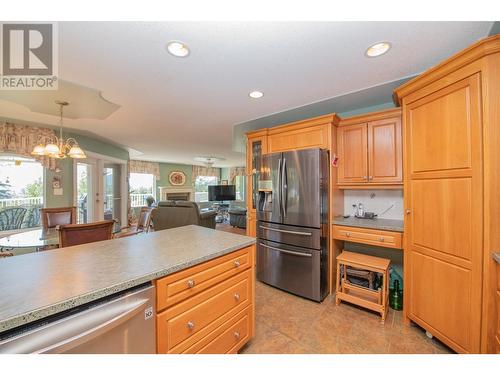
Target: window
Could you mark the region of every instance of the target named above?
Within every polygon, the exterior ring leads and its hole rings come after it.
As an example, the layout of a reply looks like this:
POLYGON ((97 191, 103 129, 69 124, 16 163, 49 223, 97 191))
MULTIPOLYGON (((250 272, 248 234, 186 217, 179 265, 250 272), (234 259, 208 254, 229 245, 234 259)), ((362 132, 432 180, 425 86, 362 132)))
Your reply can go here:
POLYGON ((239 201, 245 201, 245 176, 237 176, 235 177, 236 195, 236 200, 239 201))
POLYGON ((197 176, 196 180, 195 181, 195 201, 198 202, 207 202, 208 200, 208 186, 211 185, 217 185, 218 179, 216 176, 197 176))
POLYGON ((0 231, 36 227, 40 226, 40 216, 39 209, 43 207, 43 168, 41 164, 32 159, 14 156, 0 155, 0 231))
POLYGON ((155 176, 152 174, 134 173, 130 173, 129 186, 130 184, 130 197, 131 207, 140 207, 147 206, 146 197, 151 196, 156 199, 155 188, 155 176))

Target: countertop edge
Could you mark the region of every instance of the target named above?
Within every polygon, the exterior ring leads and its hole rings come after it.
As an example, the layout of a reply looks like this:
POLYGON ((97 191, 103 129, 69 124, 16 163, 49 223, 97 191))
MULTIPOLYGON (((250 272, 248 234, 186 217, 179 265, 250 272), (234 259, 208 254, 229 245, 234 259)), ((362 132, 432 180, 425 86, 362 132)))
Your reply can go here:
POLYGON ((255 244, 256 240, 252 239, 244 241, 240 244, 198 258, 163 269, 129 280, 81 295, 33 310, 24 313, 19 315, 10 317, 0 322, 0 334, 9 330, 17 328, 21 326, 70 309, 131 288, 138 285, 151 281, 205 262, 255 244))
MULTIPOLYGON (((333 225, 345 226, 361 228, 380 230, 390 231, 395 232, 404 233, 404 226, 399 226, 389 225, 381 223, 367 222, 354 222, 347 220, 353 218, 346 218, 348 219, 340 218, 334 218, 331 223, 333 225)), ((375 219, 378 220, 388 220, 399 221, 394 219, 375 219)), ((368 219, 358 219, 361 220, 370 220, 368 219)))

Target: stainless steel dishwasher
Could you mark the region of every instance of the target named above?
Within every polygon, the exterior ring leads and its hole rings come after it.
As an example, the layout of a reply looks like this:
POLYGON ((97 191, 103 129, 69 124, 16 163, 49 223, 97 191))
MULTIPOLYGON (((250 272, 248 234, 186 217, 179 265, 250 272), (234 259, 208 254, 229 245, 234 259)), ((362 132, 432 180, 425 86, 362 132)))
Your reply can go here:
POLYGON ((0 336, 0 353, 71 353, 75 354, 84 353, 108 354, 121 353, 156 353, 155 324, 155 287, 149 283, 131 289, 41 320, 16 329, 0 336))

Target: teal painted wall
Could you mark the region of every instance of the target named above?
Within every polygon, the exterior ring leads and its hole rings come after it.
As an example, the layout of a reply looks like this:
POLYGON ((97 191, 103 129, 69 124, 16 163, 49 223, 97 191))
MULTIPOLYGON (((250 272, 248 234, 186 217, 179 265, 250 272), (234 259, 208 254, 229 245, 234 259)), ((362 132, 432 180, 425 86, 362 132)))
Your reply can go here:
POLYGON ((64 136, 69 137, 75 138, 80 145, 83 150, 92 152, 97 153, 119 159, 125 160, 129 160, 129 152, 126 150, 117 146, 107 143, 104 141, 93 138, 87 136, 69 133, 64 133, 64 136))
POLYGON ((192 165, 179 164, 167 163, 159 163, 160 167, 160 179, 156 181, 157 190, 156 193, 156 199, 158 202, 160 198, 159 193, 159 187, 172 187, 169 181, 169 174, 174 171, 182 171, 186 176, 186 182, 184 186, 191 188, 194 182, 192 180, 192 165))
POLYGON ((229 181, 229 168, 225 167, 226 168, 220 168, 220 179, 223 180, 228 180, 228 184, 231 184, 231 181, 229 181))
POLYGON ((344 118, 359 115, 366 113, 392 108, 396 108, 395 104, 392 102, 387 102, 389 103, 385 103, 377 105, 365 107, 350 111, 346 112, 344 112, 337 114, 342 118, 344 118))

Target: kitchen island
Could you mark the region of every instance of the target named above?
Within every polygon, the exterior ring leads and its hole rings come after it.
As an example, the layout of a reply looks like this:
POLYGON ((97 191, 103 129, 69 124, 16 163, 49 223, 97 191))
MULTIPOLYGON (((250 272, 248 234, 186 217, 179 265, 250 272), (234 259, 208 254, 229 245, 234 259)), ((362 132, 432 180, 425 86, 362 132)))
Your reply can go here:
MULTIPOLYGON (((0 334, 20 328, 28 324, 152 281, 157 288, 157 318, 160 322, 160 310, 171 313, 173 309, 179 310, 183 303, 197 304, 191 298, 199 298, 199 304, 205 303, 202 295, 233 286, 233 282, 239 285, 245 280, 251 293, 245 294, 246 307, 253 306, 254 264, 254 239, 252 238, 191 225, 151 233, 13 257, 0 261, 0 334), (198 285, 186 284, 189 291, 184 291, 184 275, 191 281, 199 280, 198 285), (229 261, 233 268, 228 269, 229 261)), ((249 309, 250 318, 253 328, 253 308, 249 309)), ((157 334, 161 336, 160 327, 163 323, 157 323, 157 334)), ((227 299, 219 298, 217 303, 226 303, 227 299)), ((231 312, 227 309, 220 314, 231 312)), ((197 326, 193 333, 201 328, 197 326)))

